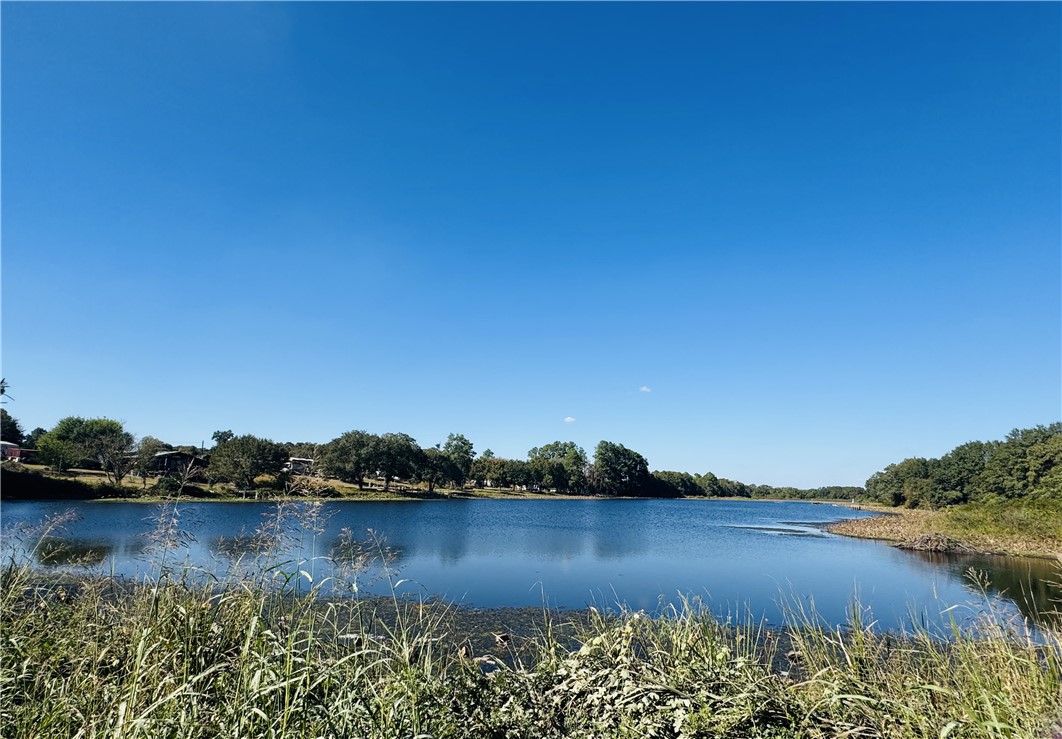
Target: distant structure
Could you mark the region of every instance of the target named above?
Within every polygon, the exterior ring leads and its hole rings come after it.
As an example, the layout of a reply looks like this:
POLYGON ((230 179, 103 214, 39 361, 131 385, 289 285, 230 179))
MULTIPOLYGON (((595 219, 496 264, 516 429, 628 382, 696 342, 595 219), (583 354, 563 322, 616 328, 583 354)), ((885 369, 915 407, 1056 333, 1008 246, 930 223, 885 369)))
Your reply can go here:
POLYGON ((13 460, 25 463, 32 462, 38 450, 22 448, 18 445, 12 442, 0 441, 0 459, 5 460, 13 460))
POLYGON ((210 459, 183 451, 175 450, 158 452, 153 456, 152 472, 161 475, 184 472, 190 466, 198 468, 206 468, 210 459))
POLYGON ((313 475, 314 460, 309 458, 301 458, 291 457, 282 468, 284 472, 300 475, 313 475))

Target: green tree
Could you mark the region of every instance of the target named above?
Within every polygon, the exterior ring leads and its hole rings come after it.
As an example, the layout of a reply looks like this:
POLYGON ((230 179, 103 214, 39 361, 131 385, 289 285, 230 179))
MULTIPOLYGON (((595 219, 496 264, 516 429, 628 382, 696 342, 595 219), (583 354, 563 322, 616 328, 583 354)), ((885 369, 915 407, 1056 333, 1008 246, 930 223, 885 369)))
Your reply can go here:
POLYGON ((656 482, 656 493, 653 497, 689 497, 702 496, 704 492, 692 475, 686 472, 668 471, 653 471, 652 476, 656 482))
POLYGON ((979 497, 994 495, 1010 498, 1015 498, 1028 495, 1031 489, 1030 482, 1030 465, 1029 452, 1035 446, 1046 442, 1053 436, 1062 432, 1062 423, 1057 423, 1050 426, 1039 426, 1027 429, 1013 429, 1004 441, 994 447, 986 460, 984 468, 972 483, 973 495, 979 497))
POLYGON ((241 489, 254 489, 254 479, 263 474, 278 474, 287 458, 283 447, 273 441, 249 435, 232 437, 220 443, 212 450, 207 473, 211 479, 231 482, 241 489))
POLYGON ((977 441, 972 441, 959 446, 939 459, 930 462, 930 470, 935 486, 932 499, 933 507, 937 507, 965 502, 970 498, 973 483, 983 471, 986 463, 996 444, 977 441))
POLYGON ((717 483, 720 497, 734 497, 747 498, 751 497, 751 490, 749 486, 743 482, 731 480, 726 478, 717 478, 717 483))
POLYGON ((125 476, 132 470, 135 460, 133 435, 126 431, 121 423, 111 419, 99 418, 86 420, 80 430, 80 442, 86 456, 99 464, 112 484, 116 486, 120 485, 125 476))
POLYGON ((103 470, 112 484, 118 485, 132 468, 135 458, 133 451, 134 437, 125 430, 120 422, 106 418, 88 419, 72 416, 61 419, 53 428, 38 439, 37 444, 42 460, 60 472, 91 461, 103 470))
POLYGON ((325 476, 358 485, 359 489, 364 489, 364 478, 375 471, 374 462, 372 458, 372 448, 378 437, 361 430, 353 430, 346 433, 322 446, 317 459, 319 468, 325 476))
POLYGON ((940 491, 929 477, 910 477, 903 481, 902 492, 903 503, 906 508, 935 507, 936 495, 940 491))
POLYGON ((532 484, 532 477, 529 463, 522 460, 514 460, 493 456, 485 456, 475 459, 471 476, 479 487, 510 488, 514 489, 532 484))
POLYGON ((217 447, 218 446, 234 438, 234 433, 230 430, 216 430, 212 435, 212 439, 217 447))
POLYGON ((712 497, 719 497, 723 494, 719 483, 719 479, 711 472, 707 472, 702 475, 695 476, 695 481, 702 490, 704 495, 712 497))
POLYGON ((584 450, 573 442, 556 441, 528 451, 528 462, 534 481, 542 487, 564 493, 584 491, 586 487, 586 479, 587 459, 584 450))
POLYGON ((449 478, 458 486, 463 485, 470 475, 474 457, 474 451, 473 444, 463 435, 450 433, 441 450, 452 464, 454 469, 458 474, 449 478))
POLYGON ((58 472, 63 472, 77 465, 85 460, 87 455, 82 443, 85 418, 70 416, 62 419, 50 430, 37 439, 37 446, 41 461, 51 466, 58 472))
POLYGON ((621 445, 603 440, 597 445, 591 470, 593 488, 598 493, 609 496, 629 496, 642 494, 651 481, 646 459, 640 454, 621 445))
MULTIPOLYGON (((905 484, 910 480, 929 478, 930 471, 929 461, 924 458, 910 458, 897 463, 889 465, 882 471, 876 473, 869 478, 866 484, 868 495, 873 499, 885 505, 898 506, 905 502, 905 484)), ((919 493, 924 492, 924 486, 918 486, 919 493)))
POLYGON ((25 439, 23 430, 19 422, 4 409, 0 408, 0 440, 13 443, 21 447, 24 443, 25 439))
POLYGON ((1028 463, 1028 478, 1031 494, 1046 497, 1062 497, 1062 433, 1051 436, 1046 440, 1030 447, 1027 453, 1028 463))
POLYGON ((525 488, 531 485, 533 480, 530 464, 524 460, 510 459, 502 459, 499 471, 499 485, 502 487, 509 487, 513 489, 521 488, 525 488))
POLYGON ((42 427, 35 427, 24 439, 25 448, 30 449, 37 449, 37 442, 43 435, 47 433, 47 430, 42 427))
POLYGON ((428 492, 433 492, 437 486, 449 483, 454 486, 461 485, 466 476, 457 465, 452 456, 437 446, 423 449, 421 454, 417 456, 412 479, 428 484, 428 492))
POLYGON ((470 477, 477 487, 492 487, 501 488, 513 486, 513 481, 518 475, 514 474, 513 460, 497 457, 486 452, 473 462, 470 477))
POLYGON ((422 451, 411 436, 403 433, 387 433, 374 438, 370 447, 369 454, 371 463, 375 470, 384 479, 384 490, 388 490, 392 479, 409 479, 414 476, 422 451))

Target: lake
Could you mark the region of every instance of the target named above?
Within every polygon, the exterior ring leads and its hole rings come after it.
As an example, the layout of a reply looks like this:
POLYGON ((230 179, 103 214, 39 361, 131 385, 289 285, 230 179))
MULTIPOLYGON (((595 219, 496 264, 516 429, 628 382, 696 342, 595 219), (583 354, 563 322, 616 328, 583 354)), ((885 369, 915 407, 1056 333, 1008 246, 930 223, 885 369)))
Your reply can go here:
POLYGON ((949 616, 970 620, 987 600, 967 574, 972 567, 981 572, 988 599, 1012 615, 1057 607, 1059 565, 1045 560, 906 552, 884 544, 827 534, 820 526, 831 521, 875 514, 831 505, 791 501, 490 499, 478 500, 296 503, 279 508, 273 503, 187 502, 174 506, 119 502, 0 502, 0 531, 6 556, 29 557, 37 566, 116 574, 133 578, 157 577, 159 572, 192 568, 222 577, 246 570, 261 571, 263 553, 302 588, 324 581, 327 592, 370 594, 387 594, 393 587, 406 596, 439 598, 481 608, 543 606, 565 609, 624 606, 651 611, 685 596, 703 600, 717 615, 781 622, 779 599, 810 605, 830 624, 842 623, 854 596, 871 609, 881 628, 896 628, 915 619, 938 624, 946 606, 959 605, 949 616), (42 521, 61 514, 69 518, 38 547, 42 521))

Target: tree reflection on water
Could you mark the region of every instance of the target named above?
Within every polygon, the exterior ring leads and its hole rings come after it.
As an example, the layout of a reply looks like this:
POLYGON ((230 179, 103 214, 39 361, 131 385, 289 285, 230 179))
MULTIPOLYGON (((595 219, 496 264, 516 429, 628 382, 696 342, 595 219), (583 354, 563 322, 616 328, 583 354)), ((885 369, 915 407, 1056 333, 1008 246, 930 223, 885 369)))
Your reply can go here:
POLYGON ((97 540, 73 539, 48 536, 43 538, 35 550, 35 559, 39 564, 49 567, 67 566, 86 567, 92 567, 100 564, 108 558, 113 551, 113 546, 106 542, 97 540))
POLYGON ((910 553, 936 569, 944 569, 973 589, 983 588, 987 594, 1006 598, 1014 603, 1023 617, 1034 623, 1062 623, 1062 565, 1056 561, 1027 557, 1007 557, 995 555, 975 555, 920 551, 910 553))

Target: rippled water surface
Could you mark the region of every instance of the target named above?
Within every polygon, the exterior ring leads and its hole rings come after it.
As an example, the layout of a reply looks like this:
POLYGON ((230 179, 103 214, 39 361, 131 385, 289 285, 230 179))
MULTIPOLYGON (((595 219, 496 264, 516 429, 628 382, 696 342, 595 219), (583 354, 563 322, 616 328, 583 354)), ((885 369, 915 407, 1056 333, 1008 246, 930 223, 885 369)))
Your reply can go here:
POLYGON ((279 565, 279 577, 295 576, 302 586, 329 578, 328 587, 357 582, 358 593, 385 593, 395 584, 403 594, 439 597, 481 607, 548 605, 561 608, 606 607, 620 603, 649 611, 687 595, 704 599, 719 615, 751 613, 777 624, 780 598, 813 605, 825 620, 840 624, 856 594, 883 627, 894 628, 911 616, 935 622, 946 605, 964 605, 950 613, 966 619, 975 612, 971 603, 984 602, 967 574, 971 566, 981 572, 989 596, 1013 614, 1056 607, 1058 567, 1045 561, 992 557, 957 557, 904 552, 880 543, 825 534, 820 525, 840 518, 872 515, 860 510, 802 502, 684 500, 547 500, 331 502, 320 505, 290 504, 281 510, 269 503, 181 503, 174 514, 157 505, 115 502, 13 502, 0 504, 4 549, 41 567, 73 567, 134 577, 155 577, 160 570, 190 566, 223 578, 233 569, 253 566, 262 552, 279 565), (45 519, 64 514, 70 519, 41 542, 38 528, 45 519), (283 540, 271 538, 280 527, 283 540))

